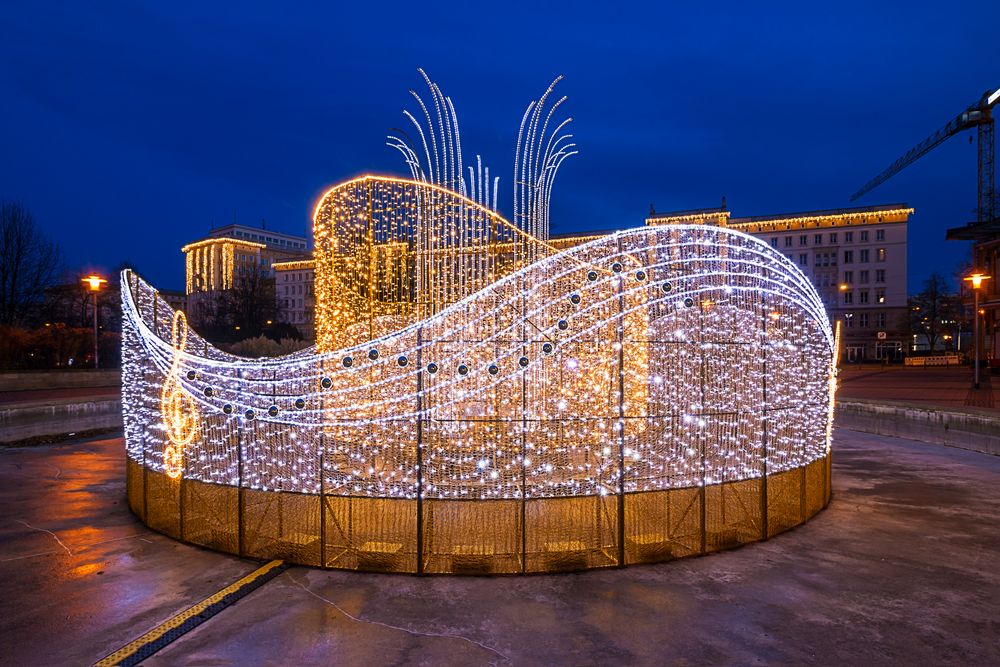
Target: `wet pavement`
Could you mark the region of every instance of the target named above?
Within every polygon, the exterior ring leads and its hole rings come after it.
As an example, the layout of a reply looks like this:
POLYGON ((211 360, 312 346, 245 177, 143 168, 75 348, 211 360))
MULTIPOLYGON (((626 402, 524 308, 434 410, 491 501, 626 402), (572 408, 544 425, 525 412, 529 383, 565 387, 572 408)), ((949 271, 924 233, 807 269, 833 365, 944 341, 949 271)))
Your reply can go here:
POLYGON ((120 386, 102 387, 52 388, 45 389, 14 391, 0 391, 0 404, 21 404, 38 403, 45 404, 54 400, 78 399, 82 401, 104 399, 120 397, 121 393, 120 386))
POLYGON ((913 366, 870 364, 846 364, 839 371, 840 384, 837 394, 838 399, 859 399, 901 401, 925 407, 970 407, 1000 410, 1000 395, 993 388, 993 379, 997 379, 996 385, 1000 386, 1000 378, 991 375, 989 369, 981 368, 980 389, 972 389, 973 370, 968 366, 913 366))
MULTIPOLYGON (((835 434, 833 503, 813 520, 770 541, 719 554, 658 565, 574 574, 492 578, 428 578, 291 568, 145 661, 146 665, 497 665, 900 664, 1000 664, 1000 458, 967 451, 841 430, 835 434)), ((182 544, 144 528, 125 507, 123 445, 120 438, 0 451, 0 665, 90 664, 255 569, 260 564, 182 544)))

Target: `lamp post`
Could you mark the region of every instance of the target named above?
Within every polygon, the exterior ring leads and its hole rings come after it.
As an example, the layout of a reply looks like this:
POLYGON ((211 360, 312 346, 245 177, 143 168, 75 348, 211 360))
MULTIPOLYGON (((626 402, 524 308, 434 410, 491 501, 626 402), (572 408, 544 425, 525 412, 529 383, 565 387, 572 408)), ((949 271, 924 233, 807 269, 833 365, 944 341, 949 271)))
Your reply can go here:
POLYGON ((93 316, 94 338, 94 369, 99 368, 99 355, 98 318, 97 296, 102 286, 107 280, 97 275, 93 274, 82 279, 82 282, 86 284, 93 296, 93 316))
POLYGON ((974 338, 974 378, 973 387, 978 390, 980 386, 979 374, 980 338, 979 330, 980 328, 979 317, 979 291, 984 281, 992 277, 979 272, 975 272, 964 278, 965 281, 969 281, 972 286, 974 297, 974 330, 973 334, 974 338))

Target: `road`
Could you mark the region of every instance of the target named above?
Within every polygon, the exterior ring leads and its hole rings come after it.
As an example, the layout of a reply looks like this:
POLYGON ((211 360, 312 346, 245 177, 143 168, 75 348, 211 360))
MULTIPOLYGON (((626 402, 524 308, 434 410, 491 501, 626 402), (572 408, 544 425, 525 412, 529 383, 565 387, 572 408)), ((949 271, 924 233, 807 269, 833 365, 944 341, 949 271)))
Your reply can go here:
MULTIPOLYGON (((155 654, 145 665, 603 665, 780 664, 869 665, 922 664, 1000 665, 1000 568, 1000 459, 967 451, 840 430, 835 434, 833 503, 807 524, 769 541, 718 554, 657 565, 560 575, 484 578, 417 577, 291 568, 155 654)), ((0 665, 89 664, 259 567, 258 563, 175 542, 142 526, 125 507, 122 439, 115 438, 0 451, 0 665)))

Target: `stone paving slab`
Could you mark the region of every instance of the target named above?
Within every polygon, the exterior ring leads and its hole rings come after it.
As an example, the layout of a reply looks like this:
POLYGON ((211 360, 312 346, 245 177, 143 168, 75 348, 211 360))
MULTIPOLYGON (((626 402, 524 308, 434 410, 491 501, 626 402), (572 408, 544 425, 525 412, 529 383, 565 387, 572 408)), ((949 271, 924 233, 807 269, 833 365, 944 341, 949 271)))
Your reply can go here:
MULTIPOLYGON (((910 367, 894 365, 886 366, 875 364, 854 365, 847 364, 840 369, 838 399, 863 399, 897 401, 929 406, 956 407, 969 406, 1000 411, 1000 403, 996 399, 991 376, 988 369, 981 370, 980 390, 972 389, 973 371, 969 366, 939 367, 910 367)), ((996 384, 1000 387, 1000 378, 996 384)))
MULTIPOLYGON (((657 565, 571 574, 488 578, 413 577, 292 568, 147 660, 146 665, 452 665, 901 664, 1000 664, 1000 531, 1000 458, 951 448, 840 430, 835 435, 833 503, 809 523, 769 541, 718 554, 657 565)), ((145 529, 124 509, 121 439, 0 451, 0 499, 6 511, 0 519, 0 664, 84 664, 98 659, 188 605, 227 585, 255 567, 254 563, 174 542, 145 529)))

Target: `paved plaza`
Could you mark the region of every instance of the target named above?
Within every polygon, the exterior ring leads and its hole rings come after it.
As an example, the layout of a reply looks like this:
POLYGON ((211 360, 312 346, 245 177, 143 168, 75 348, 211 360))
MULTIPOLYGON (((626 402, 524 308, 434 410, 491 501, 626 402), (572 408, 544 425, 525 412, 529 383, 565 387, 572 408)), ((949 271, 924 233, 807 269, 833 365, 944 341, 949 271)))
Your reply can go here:
MULTIPOLYGON (((292 567, 146 660, 146 665, 432 665, 452 665, 945 664, 1000 665, 1000 532, 1000 457, 842 430, 835 433, 833 502, 807 524, 766 542, 719 554, 650 566, 559 575, 484 578, 424 577, 328 571, 292 567)), ((90 664, 259 567, 258 563, 175 542, 142 526, 125 507, 123 440, 115 438, 0 450, 0 498, 5 511, 0 519, 0 664, 90 664)))
POLYGON ((866 399, 884 401, 899 401, 916 405, 930 407, 994 409, 1000 412, 1000 404, 992 385, 1000 386, 1000 377, 995 376, 984 366, 981 370, 979 390, 972 389, 972 369, 967 366, 933 366, 929 367, 873 364, 863 364, 845 364, 839 371, 840 384, 837 395, 838 399, 866 399))

